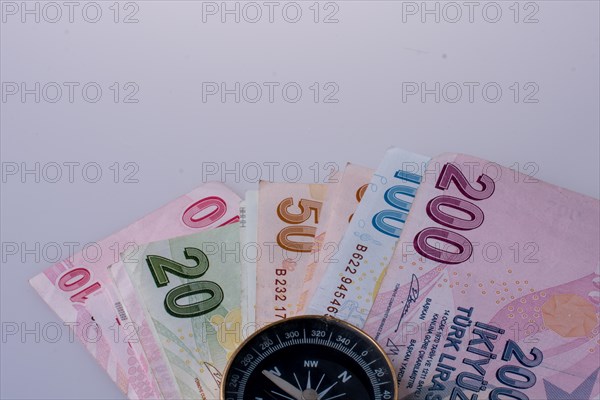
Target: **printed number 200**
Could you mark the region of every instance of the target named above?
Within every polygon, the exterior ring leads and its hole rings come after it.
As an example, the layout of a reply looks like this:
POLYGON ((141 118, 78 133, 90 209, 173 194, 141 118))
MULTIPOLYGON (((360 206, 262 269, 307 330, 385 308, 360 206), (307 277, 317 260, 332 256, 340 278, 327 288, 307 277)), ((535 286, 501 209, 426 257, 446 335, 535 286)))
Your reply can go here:
MULTIPOLYGON (((166 295, 164 304, 167 312, 172 315, 179 318, 191 318, 205 314, 213 310, 219 306, 225 297, 222 289, 217 283, 210 281, 196 281, 185 283, 170 290, 166 295), (208 295, 209 297, 194 303, 186 305, 180 305, 176 302, 183 298, 196 294, 201 294, 208 295)), ((157 287, 163 287, 169 283, 169 279, 166 273, 168 271, 180 277, 189 279, 198 278, 205 274, 209 266, 209 262, 205 253, 198 248, 188 247, 183 250, 186 259, 195 261, 196 265, 190 267, 158 255, 149 255, 146 259, 157 287)))
MULTIPOLYGON (((419 232, 414 239, 414 245, 417 252, 423 256, 434 261, 449 264, 459 264, 469 259, 473 250, 472 244, 466 237, 452 230, 436 227, 427 227, 419 232), (429 238, 455 247, 458 251, 454 252, 435 247, 428 242, 429 238)), ((434 221, 446 227, 466 231, 476 229, 483 223, 484 213, 478 206, 468 200, 446 195, 441 195, 430 200, 426 208, 427 215, 434 221), (461 217, 445 212, 443 208, 449 208, 464 214, 466 218, 461 217)), ((456 164, 447 163, 443 168, 436 184, 436 189, 447 190, 453 182, 462 195, 472 200, 479 201, 489 198, 495 191, 495 182, 487 175, 483 174, 478 177, 477 182, 482 188, 473 187, 456 164)))

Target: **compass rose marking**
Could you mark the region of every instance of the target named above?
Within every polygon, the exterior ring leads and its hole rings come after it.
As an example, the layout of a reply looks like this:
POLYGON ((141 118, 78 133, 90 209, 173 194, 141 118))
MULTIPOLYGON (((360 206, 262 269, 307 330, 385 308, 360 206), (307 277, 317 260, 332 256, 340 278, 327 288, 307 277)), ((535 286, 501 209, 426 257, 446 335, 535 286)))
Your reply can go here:
POLYGON ((319 398, 321 398, 331 390, 338 382, 334 382, 333 384, 324 390, 320 393, 318 394, 319 398))
POLYGON ((325 374, 323 374, 316 388, 315 387, 315 391, 318 391, 318 389, 323 380, 325 376, 325 374))
POLYGON ((301 385, 297 376, 296 373, 293 373, 293 375, 295 379, 297 384, 300 391, 302 391, 301 385))
POLYGON ((341 393, 343 394, 336 395, 322 400, 330 400, 341 397, 342 396, 346 395, 346 393, 341 393))
POLYGON ((286 399, 293 400, 297 400, 293 398, 283 394, 275 391, 274 390, 270 391, 274 394, 278 395, 286 399))
POLYGON ((240 400, 248 395, 254 396, 258 399, 285 400, 347 400, 351 397, 364 397, 369 385, 378 394, 381 387, 385 387, 393 392, 394 383, 389 372, 382 383, 374 375, 371 368, 379 361, 372 355, 382 353, 381 349, 367 347, 366 352, 356 352, 359 343, 363 348, 364 342, 356 339, 361 337, 360 332, 351 332, 339 331, 336 326, 328 327, 319 337, 309 337, 306 332, 308 328, 304 320, 298 319, 306 326, 295 324, 295 334, 283 340, 280 335, 287 331, 275 324, 269 336, 268 330, 247 345, 247 352, 257 356, 245 371, 240 365, 231 365, 230 371, 236 371, 243 374, 243 385, 253 382, 250 386, 243 386, 241 392, 226 391, 240 400), (364 376, 365 372, 370 382, 355 380, 347 384, 352 377, 344 365, 349 362, 353 363, 364 376), (311 358, 300 346, 311 346, 314 345, 326 346, 329 350, 311 358), (269 347, 261 353, 254 345, 260 342, 261 338, 265 340, 270 336, 271 340, 275 335, 277 344, 269 347), (285 374, 280 373, 274 364, 284 359, 292 370, 285 374), (333 362, 327 365, 327 372, 316 367, 320 356, 333 362), (336 357, 336 353, 343 353, 351 359, 345 361, 336 357), (282 352, 282 358, 271 358, 274 353, 282 352), (342 332, 341 339, 333 340, 333 335, 342 332), (306 378, 303 385, 299 379, 305 374, 306 378), (353 396, 356 389, 356 394, 361 393, 361 396, 353 396), (370 357, 366 357, 364 353, 370 353, 370 357), (250 374, 253 378, 246 382, 250 374), (325 376, 333 378, 325 381, 325 376), (329 336, 325 333, 329 329, 329 336), (263 362, 268 358, 270 362, 263 362), (311 374, 314 369, 316 375, 311 374))

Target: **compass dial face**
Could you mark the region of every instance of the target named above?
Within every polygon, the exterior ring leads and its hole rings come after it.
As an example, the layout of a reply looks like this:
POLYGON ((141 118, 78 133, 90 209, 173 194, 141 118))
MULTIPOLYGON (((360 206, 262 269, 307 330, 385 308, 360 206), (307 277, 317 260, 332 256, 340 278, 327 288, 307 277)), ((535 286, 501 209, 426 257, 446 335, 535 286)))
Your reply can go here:
POLYGON ((301 316, 274 323, 258 331, 243 343, 230 360, 222 385, 222 400, 347 400, 351 399, 372 400, 397 400, 397 393, 395 375, 392 365, 382 349, 368 335, 356 328, 342 321, 330 317, 312 316, 301 316))

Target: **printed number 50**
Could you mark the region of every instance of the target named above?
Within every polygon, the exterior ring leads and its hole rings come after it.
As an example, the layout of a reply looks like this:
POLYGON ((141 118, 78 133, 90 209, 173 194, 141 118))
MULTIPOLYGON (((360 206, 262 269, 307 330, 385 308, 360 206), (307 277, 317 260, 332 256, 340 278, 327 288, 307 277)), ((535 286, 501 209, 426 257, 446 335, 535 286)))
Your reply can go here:
POLYGON ((310 217, 314 215, 314 223, 318 225, 322 203, 317 201, 306 199, 300 199, 298 206, 300 213, 292 213, 287 209, 294 204, 293 198, 289 197, 280 202, 277 209, 277 214, 280 220, 293 225, 284 227, 277 236, 277 242, 280 247, 286 250, 294 252, 307 253, 313 249, 313 245, 312 241, 316 233, 316 226, 298 225, 307 221, 310 217), (311 239, 306 241, 297 241, 291 240, 291 237, 306 237, 311 239))
MULTIPOLYGON (((210 281, 196 281, 182 284, 171 290, 167 293, 164 304, 167 312, 172 315, 179 318, 191 318, 205 314, 213 310, 219 306, 223 300, 224 294, 220 286, 214 282, 210 281), (185 297, 196 294, 203 295, 208 295, 209 297, 194 303, 183 305, 178 304, 178 301, 185 297)), ((198 278, 205 274, 209 266, 209 262, 205 253, 197 248, 188 247, 184 249, 184 254, 186 259, 195 261, 195 265, 190 267, 158 255, 149 255, 146 259, 157 287, 161 287, 165 286, 169 283, 169 279, 166 273, 168 271, 180 277, 189 279, 198 278)))

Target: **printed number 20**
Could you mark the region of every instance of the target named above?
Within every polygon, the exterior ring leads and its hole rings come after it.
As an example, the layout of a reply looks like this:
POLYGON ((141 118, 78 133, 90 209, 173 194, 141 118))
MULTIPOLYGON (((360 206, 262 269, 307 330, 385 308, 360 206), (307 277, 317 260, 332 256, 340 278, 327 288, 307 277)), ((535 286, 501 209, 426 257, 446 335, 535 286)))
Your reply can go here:
MULTIPOLYGON (((223 300, 224 294, 220 286, 214 282, 210 281, 196 281, 182 284, 171 290, 166 295, 164 304, 167 312, 172 315, 179 318, 191 318, 205 314, 213 310, 219 306, 223 300), (181 305, 177 303, 180 299, 196 294, 203 295, 208 295, 209 297, 194 303, 186 305, 181 305)), ((189 279, 198 278, 205 274, 209 266, 209 262, 205 253, 198 248, 188 247, 183 250, 186 259, 195 261, 196 265, 190 267, 158 255, 149 255, 146 259, 157 287, 163 287, 169 283, 169 279, 166 273, 168 271, 180 277, 189 279)))

